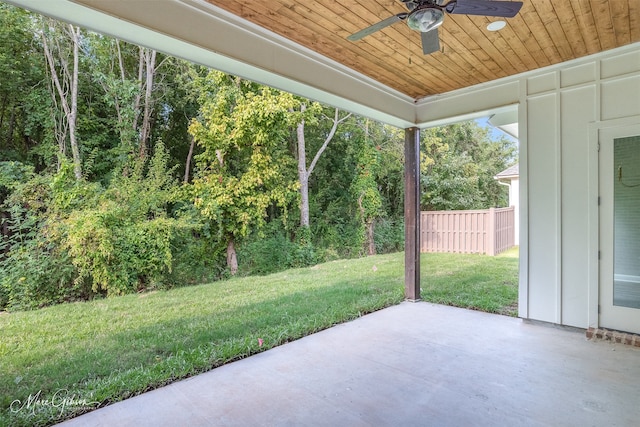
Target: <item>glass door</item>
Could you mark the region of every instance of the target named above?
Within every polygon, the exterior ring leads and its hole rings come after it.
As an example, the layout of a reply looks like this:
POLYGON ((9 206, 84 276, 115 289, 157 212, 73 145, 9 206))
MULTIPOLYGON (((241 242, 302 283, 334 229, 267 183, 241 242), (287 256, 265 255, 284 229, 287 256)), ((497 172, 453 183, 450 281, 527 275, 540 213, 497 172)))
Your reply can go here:
POLYGON ((627 127, 603 130, 600 135, 599 173, 600 209, 600 218, 599 235, 600 245, 599 322, 602 327, 631 332, 640 333, 640 126, 627 127))

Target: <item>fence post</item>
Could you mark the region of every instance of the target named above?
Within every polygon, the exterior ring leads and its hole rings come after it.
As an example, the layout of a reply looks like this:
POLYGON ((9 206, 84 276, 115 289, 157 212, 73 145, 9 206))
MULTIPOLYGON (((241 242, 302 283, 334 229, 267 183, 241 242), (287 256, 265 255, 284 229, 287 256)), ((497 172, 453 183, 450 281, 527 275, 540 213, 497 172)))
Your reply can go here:
POLYGON ((487 237, 487 255, 494 256, 496 252, 495 247, 496 222, 496 213, 493 207, 489 209, 487 237))

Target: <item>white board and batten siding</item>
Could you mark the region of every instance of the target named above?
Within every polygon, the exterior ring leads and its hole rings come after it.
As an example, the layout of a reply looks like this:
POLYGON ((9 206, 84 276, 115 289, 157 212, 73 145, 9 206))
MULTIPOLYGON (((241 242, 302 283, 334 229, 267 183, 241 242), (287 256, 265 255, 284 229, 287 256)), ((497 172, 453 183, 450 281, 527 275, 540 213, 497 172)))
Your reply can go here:
POLYGON ((450 117, 471 118, 501 109, 518 108, 520 144, 521 252, 519 311, 521 317, 583 328, 598 326, 598 156, 597 151, 599 130, 617 126, 640 123, 640 42, 632 45, 476 87, 423 100, 418 104, 418 119, 425 126, 437 125, 450 121, 450 117))

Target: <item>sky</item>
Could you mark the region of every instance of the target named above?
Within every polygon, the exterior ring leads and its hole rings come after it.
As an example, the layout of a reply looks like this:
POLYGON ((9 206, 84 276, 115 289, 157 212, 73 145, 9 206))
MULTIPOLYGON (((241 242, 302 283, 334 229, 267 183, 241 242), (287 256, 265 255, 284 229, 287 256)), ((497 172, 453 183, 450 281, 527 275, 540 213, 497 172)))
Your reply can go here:
POLYGON ((489 117, 483 117, 485 118, 476 119, 476 122, 481 126, 490 130, 490 135, 492 139, 498 139, 504 137, 518 144, 518 140, 510 135, 504 132, 499 129, 492 126, 488 123, 489 117))

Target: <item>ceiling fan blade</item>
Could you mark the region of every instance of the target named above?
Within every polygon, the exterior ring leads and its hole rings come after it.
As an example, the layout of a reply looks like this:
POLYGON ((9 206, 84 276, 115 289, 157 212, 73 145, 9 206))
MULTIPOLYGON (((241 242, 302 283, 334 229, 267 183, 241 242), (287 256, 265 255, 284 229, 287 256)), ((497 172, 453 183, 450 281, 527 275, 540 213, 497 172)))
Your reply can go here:
POLYGON ((423 53, 426 55, 436 52, 440 50, 439 37, 438 29, 436 28, 432 30, 427 32, 422 32, 421 34, 423 53))
POLYGON ((377 23, 355 33, 347 37, 347 40, 356 41, 361 39, 373 33, 404 19, 408 16, 408 13, 401 13, 385 19, 377 23))
POLYGON ((446 5, 445 8, 448 13, 455 14, 464 14, 473 15, 490 16, 510 18, 515 16, 520 10, 523 4, 521 1, 505 1, 483 0, 454 0, 446 5))

